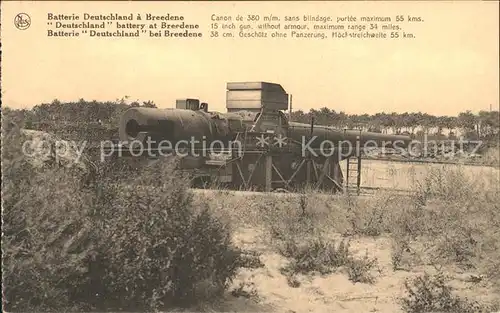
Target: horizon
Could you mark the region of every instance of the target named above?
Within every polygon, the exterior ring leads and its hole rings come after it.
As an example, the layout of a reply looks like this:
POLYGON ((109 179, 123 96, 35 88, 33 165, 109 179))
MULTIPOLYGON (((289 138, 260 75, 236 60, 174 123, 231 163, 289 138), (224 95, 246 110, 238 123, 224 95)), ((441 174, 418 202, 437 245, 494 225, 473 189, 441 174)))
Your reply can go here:
MULTIPOLYGON (((419 111, 412 111, 396 112, 382 111, 371 113, 352 113, 344 111, 340 111, 327 107, 325 107, 338 114, 343 113, 349 116, 360 116, 366 114, 373 116, 377 114, 388 114, 386 115, 395 114, 399 115, 406 114, 427 114, 431 116, 438 117, 457 117, 461 113, 465 113, 469 112, 475 115, 477 115, 481 112, 500 113, 500 108, 493 109, 493 108, 485 110, 485 109, 476 111, 466 110, 462 112, 459 112, 454 115, 439 115, 431 114, 427 112, 419 111)), ((68 101, 61 101, 58 99, 53 99, 52 101, 44 102, 38 104, 33 106, 27 107, 21 107, 15 108, 7 105, 3 105, 3 107, 13 110, 31 110, 35 107, 44 104, 52 104, 56 101, 58 101, 62 104, 66 104, 77 103, 82 100, 88 103, 95 101, 98 103, 114 103, 118 105, 122 99, 108 100, 100 101, 102 100, 92 100, 81 98, 77 99, 68 101)), ((129 99, 124 99, 123 103, 130 106, 132 103, 137 102, 141 105, 149 100, 145 99, 137 99, 133 100, 129 99)), ((295 112, 300 111, 305 114, 309 114, 313 110, 319 111, 323 108, 316 108, 304 109, 306 110, 300 108, 296 110, 292 108, 292 113, 297 113, 295 112)), ((157 109, 174 109, 172 108, 167 108, 157 107, 157 109)), ((285 113, 289 113, 291 110, 284 110, 285 113)), ((215 111, 221 113, 226 113, 226 111, 215 111)), ((210 105, 209 108, 209 112, 215 112, 214 110, 210 110, 210 105)))
POLYGON ((472 112, 499 110, 499 56, 498 2, 383 2, 331 2, 325 3, 291 2, 282 7, 283 2, 242 3, 212 2, 209 6, 204 2, 105 3, 58 2, 56 11, 52 2, 2 2, 3 61, 2 66, 2 101, 6 107, 28 109, 38 104, 52 102, 55 98, 62 102, 77 101, 81 98, 91 101, 114 101, 128 95, 131 100, 152 101, 160 108, 173 108, 176 99, 197 98, 209 104, 210 111, 225 112, 225 83, 233 81, 267 81, 280 84, 293 98, 293 111, 326 108, 349 114, 362 114, 420 112, 438 116, 455 116, 468 110, 472 112), (218 11, 226 14, 278 12, 282 15, 321 14, 355 15, 360 16, 407 14, 419 15, 426 19, 424 23, 403 26, 417 35, 412 41, 340 40, 258 39, 209 39, 210 14, 218 11), (198 23, 205 37, 194 40, 183 40, 148 38, 134 39, 48 38, 44 26, 49 12, 60 13, 88 12, 93 14, 139 12, 182 14, 188 22, 198 23), (22 33, 13 26, 12 18, 19 12, 29 12, 34 25, 22 33))

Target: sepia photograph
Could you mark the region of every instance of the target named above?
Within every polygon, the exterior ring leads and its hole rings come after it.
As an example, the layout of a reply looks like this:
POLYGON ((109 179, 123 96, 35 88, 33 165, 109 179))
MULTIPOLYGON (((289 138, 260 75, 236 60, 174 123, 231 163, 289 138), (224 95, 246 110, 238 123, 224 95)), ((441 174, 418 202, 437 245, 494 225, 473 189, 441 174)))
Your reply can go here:
POLYGON ((239 312, 300 313, 306 312, 453 313, 500 313, 500 159, 499 2, 495 1, 5 1, 1 3, 1 37, 2 312, 239 312))

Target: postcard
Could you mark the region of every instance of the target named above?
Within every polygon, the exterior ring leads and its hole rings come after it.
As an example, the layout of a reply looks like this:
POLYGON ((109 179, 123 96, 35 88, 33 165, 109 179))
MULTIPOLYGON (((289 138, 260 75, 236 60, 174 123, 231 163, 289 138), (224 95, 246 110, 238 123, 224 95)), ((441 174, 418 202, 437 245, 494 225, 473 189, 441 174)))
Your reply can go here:
POLYGON ((5 1, 1 3, 2 247, 3 301, 6 311, 243 312, 301 313, 306 312, 500 312, 500 228, 499 3, 495 1, 5 1))

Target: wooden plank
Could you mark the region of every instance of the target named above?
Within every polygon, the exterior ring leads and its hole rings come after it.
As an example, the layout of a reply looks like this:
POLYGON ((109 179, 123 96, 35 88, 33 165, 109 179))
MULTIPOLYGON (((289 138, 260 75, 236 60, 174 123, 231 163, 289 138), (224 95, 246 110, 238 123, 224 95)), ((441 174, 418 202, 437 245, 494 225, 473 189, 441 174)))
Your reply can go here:
POLYGON ((270 192, 272 189, 272 156, 270 155, 266 155, 265 158, 265 190, 266 192, 270 192))

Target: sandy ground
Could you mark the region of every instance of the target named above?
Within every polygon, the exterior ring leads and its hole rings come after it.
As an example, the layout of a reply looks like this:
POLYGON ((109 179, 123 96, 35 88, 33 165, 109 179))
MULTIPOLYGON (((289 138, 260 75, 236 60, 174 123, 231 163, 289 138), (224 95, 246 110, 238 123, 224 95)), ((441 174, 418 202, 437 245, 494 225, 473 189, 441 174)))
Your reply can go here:
MULTIPOLYGON (((285 258, 269 250, 259 242, 258 237, 253 229, 239 230, 235 239, 238 244, 248 249, 253 249, 262 252, 261 261, 265 264, 264 268, 251 271, 247 270, 242 271, 239 280, 254 282, 257 293, 260 297, 259 302, 263 303, 265 307, 271 307, 274 312, 393 312, 397 307, 394 297, 398 294, 401 281, 409 275, 403 272, 380 277, 379 281, 376 285, 354 284, 349 281, 345 273, 340 272, 322 277, 318 276, 299 276, 300 286, 294 289, 288 285, 286 277, 280 273, 280 268, 288 262, 285 258)), ((377 257, 381 263, 380 271, 388 273, 392 271, 390 267, 390 242, 383 239, 377 240, 361 240, 352 243, 354 249, 362 250, 368 249, 372 255, 377 257)))
MULTIPOLYGON (((240 269, 232 288, 242 287, 250 296, 235 297, 228 294, 223 304, 214 310, 218 312, 277 312, 281 313, 304 312, 402 312, 399 299, 405 292, 404 283, 407 278, 419 276, 425 273, 436 273, 436 267, 422 265, 400 270, 393 270, 391 255, 391 239, 387 237, 360 237, 350 238, 351 249, 361 256, 366 252, 372 257, 377 257, 378 266, 373 273, 377 280, 372 284, 356 283, 351 282, 344 270, 340 269, 332 275, 297 275, 300 286, 292 288, 287 281, 287 277, 279 271, 290 261, 278 253, 269 245, 269 240, 260 228, 247 226, 236 228, 234 241, 240 248, 261 253, 260 260, 266 266, 256 269, 240 269)), ((398 163, 363 160, 363 185, 373 187, 409 189, 414 179, 422 177, 429 169, 429 164, 398 163)), ((444 271, 450 275, 454 293, 480 301, 490 302, 499 297, 491 293, 489 287, 481 282, 473 282, 476 273, 450 267, 444 271)), ((486 170, 498 173, 498 169, 487 167, 469 166, 464 168, 466 175, 481 176, 486 170)), ((252 192, 228 192, 235 199, 240 198, 244 207, 246 198, 260 194, 252 192)), ((287 194, 275 193, 276 201, 287 194)), ((337 195, 325 195, 332 202, 337 195)), ((196 192, 206 194, 210 190, 196 190, 196 192)), ((337 233, 331 236, 341 238, 337 233)), ((430 166, 443 166, 438 163, 430 166)))
MULTIPOLYGON (((243 283, 245 291, 254 295, 246 297, 235 297, 229 294, 222 305, 214 310, 228 312, 277 312, 281 313, 304 312, 402 312, 397 299, 404 294, 403 284, 406 278, 421 274, 425 271, 432 272, 433 268, 416 267, 409 271, 400 270, 393 271, 391 263, 391 246, 389 238, 359 238, 351 241, 352 248, 361 254, 367 252, 378 259, 378 267, 375 271, 376 282, 372 284, 353 283, 349 281, 347 275, 341 270, 333 274, 323 276, 315 275, 302 275, 297 277, 300 283, 299 287, 295 288, 288 285, 286 277, 280 273, 280 268, 287 264, 288 260, 274 251, 265 244, 259 231, 251 228, 237 230, 234 238, 236 243, 239 247, 261 253, 260 259, 266 266, 256 269, 241 269, 237 278, 234 282, 234 289, 243 283)), ((460 294, 476 299, 492 300, 486 287, 467 281, 472 273, 461 272, 454 275, 453 285, 460 294)))

